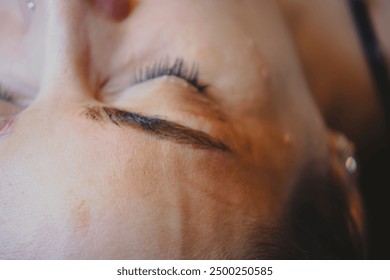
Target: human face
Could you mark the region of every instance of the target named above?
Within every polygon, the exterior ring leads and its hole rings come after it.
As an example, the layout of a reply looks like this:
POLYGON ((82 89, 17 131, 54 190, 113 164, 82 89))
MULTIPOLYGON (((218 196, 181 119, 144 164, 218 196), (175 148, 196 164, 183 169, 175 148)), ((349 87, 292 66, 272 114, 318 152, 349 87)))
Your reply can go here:
POLYGON ((307 165, 316 166, 312 171, 321 177, 328 162, 326 132, 319 115, 310 98, 292 47, 273 1, 239 1, 141 0, 133 4, 125 18, 98 1, 60 0, 36 0, 34 12, 14 1, 0 0, 0 80, 9 98, 0 101, 0 111, 3 122, 0 139, 0 258, 241 258, 248 247, 247 241, 255 228, 278 222, 307 165), (187 72, 176 68, 176 76, 153 77, 152 70, 146 76, 146 68, 167 58, 164 71, 172 70, 179 57, 183 59, 187 72), (193 62, 198 66, 198 82, 194 81, 196 71, 189 73, 193 62))

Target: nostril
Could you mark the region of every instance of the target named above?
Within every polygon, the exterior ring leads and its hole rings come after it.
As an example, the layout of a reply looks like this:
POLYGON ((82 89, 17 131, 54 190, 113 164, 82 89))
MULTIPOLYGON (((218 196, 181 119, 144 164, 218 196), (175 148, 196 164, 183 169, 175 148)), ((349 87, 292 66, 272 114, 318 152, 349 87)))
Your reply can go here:
POLYGON ((123 20, 128 17, 131 11, 136 5, 138 1, 130 0, 94 0, 98 8, 107 16, 112 19, 116 21, 120 21, 123 20))

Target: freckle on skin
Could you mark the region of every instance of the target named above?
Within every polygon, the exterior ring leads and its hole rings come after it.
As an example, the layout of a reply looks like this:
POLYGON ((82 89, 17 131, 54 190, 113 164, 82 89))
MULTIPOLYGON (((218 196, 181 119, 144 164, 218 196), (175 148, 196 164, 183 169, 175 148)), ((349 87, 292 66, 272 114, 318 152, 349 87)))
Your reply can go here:
POLYGON ((268 68, 266 64, 265 65, 265 60, 259 50, 255 40, 251 38, 247 39, 247 44, 248 50, 253 59, 254 62, 257 63, 257 67, 256 67, 259 72, 258 72, 264 81, 269 82, 270 78, 270 73, 268 68))
POLYGON ((291 136, 287 133, 285 133, 283 137, 283 141, 287 144, 290 144, 291 142, 291 136))
POLYGON ((77 228, 82 229, 87 229, 89 226, 90 215, 88 207, 87 208, 85 200, 80 200, 80 201, 76 207, 74 208, 73 212, 75 219, 75 224, 77 228))

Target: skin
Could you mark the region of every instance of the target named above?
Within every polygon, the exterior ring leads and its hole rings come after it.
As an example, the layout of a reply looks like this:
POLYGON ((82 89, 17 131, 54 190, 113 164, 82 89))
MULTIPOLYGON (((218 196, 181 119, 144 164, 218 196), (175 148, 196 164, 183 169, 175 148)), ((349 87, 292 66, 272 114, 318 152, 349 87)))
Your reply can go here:
POLYGON ((283 207, 298 190, 297 182, 301 180, 308 165, 315 176, 322 179, 333 166, 346 177, 346 172, 332 147, 333 141, 311 96, 298 64, 298 60, 276 4, 271 1, 233 1, 145 0, 132 7, 128 17, 124 21, 99 1, 59 0, 39 1, 33 14, 23 19, 17 2, 0 0, 0 38, 7 38, 0 41, 0 80, 15 96, 18 105, 0 101, 0 112, 4 120, 18 112, 13 126, 1 132, 0 145, 0 258, 75 258, 79 259, 164 258, 243 258, 254 228, 277 224, 288 210, 283 207), (85 110, 92 107, 106 106, 161 118, 208 134, 228 146, 230 151, 202 147, 159 138, 134 127, 115 124, 106 113, 96 120, 85 110), (199 79, 210 86, 202 94, 179 77, 161 77, 134 85, 132 78, 133 71, 168 56, 199 64, 199 79))

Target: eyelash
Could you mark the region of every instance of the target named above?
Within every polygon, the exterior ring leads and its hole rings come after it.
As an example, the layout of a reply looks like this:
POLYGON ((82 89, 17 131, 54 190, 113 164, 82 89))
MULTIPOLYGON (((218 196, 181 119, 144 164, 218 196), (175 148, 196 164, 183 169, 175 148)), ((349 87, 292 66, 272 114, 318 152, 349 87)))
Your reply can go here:
POLYGON ((10 103, 14 103, 14 97, 10 95, 8 91, 2 86, 0 84, 0 100, 10 103))
MULTIPOLYGON (((133 80, 134 84, 137 84, 160 77, 165 76, 174 76, 180 78, 184 80, 196 88, 199 92, 203 92, 207 89, 208 85, 199 82, 199 66, 194 62, 188 72, 189 68, 183 59, 177 58, 172 66, 171 66, 168 58, 165 59, 154 63, 153 66, 147 66, 143 68, 141 67, 138 71, 134 72, 134 76, 133 80)), ((0 100, 11 103, 13 103, 14 99, 3 86, 0 85, 0 100)))
POLYGON ((169 57, 158 61, 157 61, 151 65, 143 67, 134 72, 134 76, 133 80, 134 84, 137 84, 160 77, 165 76, 174 76, 182 79, 194 87, 200 92, 203 92, 207 89, 208 85, 199 82, 199 68, 198 64, 194 63, 189 67, 182 58, 175 59, 174 64, 170 65, 169 57))

